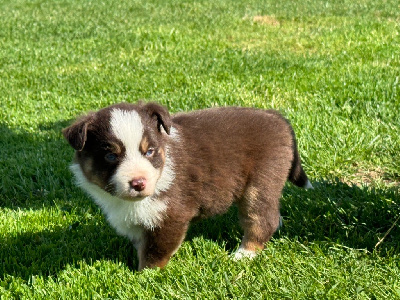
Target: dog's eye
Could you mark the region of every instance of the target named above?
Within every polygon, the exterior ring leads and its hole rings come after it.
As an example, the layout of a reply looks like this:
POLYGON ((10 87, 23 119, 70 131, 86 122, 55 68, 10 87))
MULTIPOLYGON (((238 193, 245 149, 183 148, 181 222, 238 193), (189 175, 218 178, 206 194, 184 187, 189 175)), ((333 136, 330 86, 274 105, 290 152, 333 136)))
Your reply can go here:
POLYGON ((153 156, 155 151, 154 148, 149 148, 145 154, 146 157, 152 157, 153 156))
POLYGON ((113 153, 109 153, 105 155, 105 160, 107 160, 109 162, 116 162, 118 158, 119 157, 115 154, 113 153))

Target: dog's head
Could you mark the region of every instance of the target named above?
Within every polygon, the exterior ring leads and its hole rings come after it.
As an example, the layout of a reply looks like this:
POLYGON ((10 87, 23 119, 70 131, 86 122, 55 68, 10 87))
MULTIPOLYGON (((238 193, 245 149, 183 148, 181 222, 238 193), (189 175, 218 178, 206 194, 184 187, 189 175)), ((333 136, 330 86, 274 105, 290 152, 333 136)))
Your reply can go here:
POLYGON ((138 200, 154 194, 157 182, 161 174, 166 158, 166 135, 170 133, 171 121, 168 111, 163 107, 155 103, 148 103, 128 104, 124 103, 107 107, 97 112, 88 114, 63 130, 63 134, 69 143, 76 151, 75 159, 86 179, 111 194, 127 200, 138 200))

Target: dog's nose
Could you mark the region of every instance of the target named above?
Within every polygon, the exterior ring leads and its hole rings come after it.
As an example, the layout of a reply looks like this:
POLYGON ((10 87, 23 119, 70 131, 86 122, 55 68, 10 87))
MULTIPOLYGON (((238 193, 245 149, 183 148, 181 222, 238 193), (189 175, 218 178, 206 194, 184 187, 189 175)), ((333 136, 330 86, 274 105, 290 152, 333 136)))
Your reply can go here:
POLYGON ((132 189, 139 192, 144 190, 146 185, 146 181, 145 178, 139 177, 141 178, 136 178, 131 181, 130 180, 130 185, 132 189))

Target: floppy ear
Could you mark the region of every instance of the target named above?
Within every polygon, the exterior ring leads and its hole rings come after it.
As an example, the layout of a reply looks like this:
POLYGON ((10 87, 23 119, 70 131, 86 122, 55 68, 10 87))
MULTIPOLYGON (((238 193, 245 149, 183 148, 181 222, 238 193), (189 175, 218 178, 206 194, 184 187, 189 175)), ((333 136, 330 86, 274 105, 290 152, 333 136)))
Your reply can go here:
POLYGON ((92 123, 94 114, 90 114, 78 120, 68 127, 62 130, 63 135, 65 138, 74 149, 78 151, 82 151, 85 145, 87 138, 87 136, 88 126, 92 123))
POLYGON ((161 125, 164 129, 165 131, 169 136, 170 132, 170 129, 172 125, 172 123, 170 115, 168 111, 165 107, 160 105, 156 103, 149 103, 144 105, 143 109, 148 113, 150 117, 158 119, 157 120, 157 126, 159 131, 161 132, 161 125))

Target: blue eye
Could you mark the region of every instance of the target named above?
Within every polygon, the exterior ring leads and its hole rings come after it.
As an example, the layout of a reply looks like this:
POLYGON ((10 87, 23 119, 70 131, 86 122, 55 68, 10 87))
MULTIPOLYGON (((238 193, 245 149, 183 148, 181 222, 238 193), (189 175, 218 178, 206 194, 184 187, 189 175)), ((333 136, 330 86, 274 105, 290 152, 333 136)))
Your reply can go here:
POLYGON ((149 148, 145 154, 146 157, 150 157, 153 156, 155 150, 153 149, 155 148, 149 148))
POLYGON ((116 154, 112 153, 109 153, 105 155, 105 159, 110 162, 114 162, 117 161, 118 158, 116 154))

